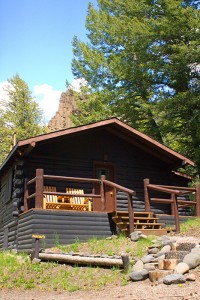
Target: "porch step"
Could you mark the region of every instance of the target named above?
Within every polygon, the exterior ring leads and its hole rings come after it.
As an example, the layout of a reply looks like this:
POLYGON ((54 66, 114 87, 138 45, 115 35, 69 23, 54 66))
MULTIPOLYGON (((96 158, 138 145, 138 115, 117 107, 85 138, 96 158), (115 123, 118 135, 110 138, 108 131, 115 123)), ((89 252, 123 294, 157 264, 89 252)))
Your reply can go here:
MULTIPOLYGON (((167 229, 164 229, 165 223, 158 223, 159 219, 158 217, 154 217, 152 212, 134 212, 133 216, 134 220, 134 229, 142 231, 144 234, 149 235, 151 234, 156 235, 162 235, 167 234, 167 229)), ((128 236, 129 234, 129 216, 127 211, 116 211, 118 212, 114 212, 112 218, 115 223, 120 230, 122 232, 128 236)))

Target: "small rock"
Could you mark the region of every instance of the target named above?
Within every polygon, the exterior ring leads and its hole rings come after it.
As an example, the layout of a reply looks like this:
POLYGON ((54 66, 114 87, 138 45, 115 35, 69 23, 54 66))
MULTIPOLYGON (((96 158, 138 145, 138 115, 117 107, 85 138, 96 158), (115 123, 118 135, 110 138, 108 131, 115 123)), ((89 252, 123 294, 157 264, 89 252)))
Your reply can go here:
POLYGON ((177 265, 176 266, 174 270, 175 273, 180 274, 184 274, 188 272, 189 271, 189 267, 186 263, 182 262, 181 262, 177 265))
POLYGON ((181 274, 170 274, 172 275, 168 275, 163 279, 163 283, 168 285, 173 284, 178 284, 185 283, 186 280, 185 279, 183 275, 181 274))
POLYGON ((196 280, 196 276, 193 274, 189 274, 185 277, 186 281, 195 281, 196 280))
POLYGON ((158 265, 159 263, 159 262, 163 260, 164 258, 165 260, 165 254, 161 255, 157 258, 158 265))
POLYGON ((159 260, 160 261, 162 260, 165 259, 165 254, 164 254, 160 255, 160 256, 156 258, 156 260, 159 264, 159 260))
POLYGON ((170 239, 169 238, 164 236, 165 237, 161 237, 160 239, 162 243, 163 246, 168 245, 172 246, 171 245, 171 244, 176 242, 175 238, 174 240, 170 239))
POLYGON ((172 243, 171 245, 171 249, 172 251, 176 251, 176 249, 178 245, 177 243, 172 243))
POLYGON ((131 233, 130 236, 131 241, 134 241, 135 242, 139 240, 140 236, 142 233, 141 231, 135 231, 131 233))
POLYGON ((143 270, 144 268, 144 262, 143 264, 142 260, 138 260, 133 267, 133 271, 138 271, 136 272, 143 270))
POLYGON ((153 255, 149 254, 150 255, 147 255, 141 258, 141 259, 144 264, 147 263, 154 262, 155 261, 155 257, 154 259, 153 255))
POLYGON ((144 280, 148 278, 148 271, 144 269, 138 272, 136 271, 133 272, 129 275, 131 280, 134 281, 139 281, 144 280))
POLYGON ((109 240, 116 239, 119 237, 117 235, 113 235, 105 238, 107 239, 105 240, 109 240))
POLYGON ((33 258, 32 263, 33 264, 39 264, 41 261, 41 259, 35 258, 33 258))
POLYGON ((139 237, 139 239, 147 239, 147 236, 145 234, 141 234, 139 237))
POLYGON ((161 244, 157 243, 153 243, 153 245, 149 246, 148 245, 148 249, 157 248, 159 248, 160 250, 161 244))
POLYGON ((165 245, 156 255, 155 253, 155 257, 158 257, 170 251, 171 250, 171 246, 169 245, 165 245))
POLYGON ((152 271, 156 269, 156 265, 153 263, 147 263, 145 264, 144 265, 144 269, 146 269, 148 271, 152 271))
POLYGON ((155 248, 157 247, 149 249, 148 248, 148 253, 151 254, 157 254, 159 252, 159 248, 155 248))

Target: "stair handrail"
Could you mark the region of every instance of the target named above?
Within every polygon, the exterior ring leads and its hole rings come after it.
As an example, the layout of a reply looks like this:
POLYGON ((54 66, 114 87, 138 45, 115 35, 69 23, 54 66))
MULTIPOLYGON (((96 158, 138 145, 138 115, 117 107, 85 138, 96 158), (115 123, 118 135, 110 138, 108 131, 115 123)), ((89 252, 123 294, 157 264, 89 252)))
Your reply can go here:
POLYGON ((103 179, 104 184, 107 185, 116 189, 124 192, 127 193, 128 199, 128 205, 129 223, 129 229, 130 233, 134 232, 134 216, 133 218, 134 212, 133 207, 132 196, 135 196, 136 194, 137 193, 133 190, 127 188, 115 183, 105 179, 103 179))
POLYGON ((178 209, 178 204, 182 204, 182 206, 190 206, 195 205, 196 207, 196 212, 198 216, 199 206, 198 199, 196 196, 196 201, 179 200, 178 201, 177 196, 185 195, 196 191, 196 188, 185 187, 161 185, 150 184, 150 183, 149 179, 144 179, 144 189, 145 205, 145 209, 151 211, 150 205, 150 201, 158 202, 163 203, 167 203, 171 204, 172 210, 171 214, 173 214, 175 219, 175 229, 177 233, 180 232, 180 223, 178 209), (149 191, 150 189, 158 191, 169 194, 171 195, 170 199, 166 199, 152 198, 149 197, 149 191))

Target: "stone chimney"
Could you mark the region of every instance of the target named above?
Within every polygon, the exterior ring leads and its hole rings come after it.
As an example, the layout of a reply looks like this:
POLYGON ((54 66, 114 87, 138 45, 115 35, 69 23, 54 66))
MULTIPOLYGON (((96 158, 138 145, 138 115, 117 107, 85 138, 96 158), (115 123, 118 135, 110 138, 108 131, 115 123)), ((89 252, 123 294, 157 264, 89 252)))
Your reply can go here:
POLYGON ((72 120, 71 122, 70 117, 72 114, 76 109, 76 105, 74 96, 67 90, 67 91, 62 93, 60 97, 58 110, 49 122, 48 125, 49 130, 52 131, 60 130, 66 128, 72 127, 73 125, 72 120))

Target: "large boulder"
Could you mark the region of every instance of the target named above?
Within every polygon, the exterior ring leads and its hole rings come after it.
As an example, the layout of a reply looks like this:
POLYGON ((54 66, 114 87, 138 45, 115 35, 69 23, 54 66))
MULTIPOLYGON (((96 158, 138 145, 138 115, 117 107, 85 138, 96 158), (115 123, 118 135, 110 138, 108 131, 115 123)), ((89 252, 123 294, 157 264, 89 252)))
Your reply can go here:
POLYGON ((142 260, 138 260, 133 267, 133 271, 138 271, 136 272, 143 270, 144 268, 144 262, 143 264, 142 260))
POLYGON ((188 254, 184 257, 183 262, 187 264, 189 267, 189 269, 192 269, 197 267, 200 263, 200 254, 199 254, 195 252, 192 252, 188 254))
POLYGON ((188 272, 189 271, 189 267, 188 264, 187 264, 183 262, 179 262, 181 263, 177 264, 174 270, 175 273, 180 274, 184 274, 188 272))
POLYGON ((172 275, 168 275, 163 279, 163 283, 168 285, 173 284, 178 284, 185 283, 186 280, 185 279, 183 275, 181 274, 170 274, 172 275))
POLYGON ((171 250, 171 246, 169 245, 165 245, 158 253, 153 256, 158 257, 170 251, 171 250))
POLYGON ((144 269, 140 271, 135 271, 133 272, 129 275, 131 280, 135 282, 137 281, 141 281, 147 279, 149 275, 148 276, 148 271, 145 269, 144 269))

